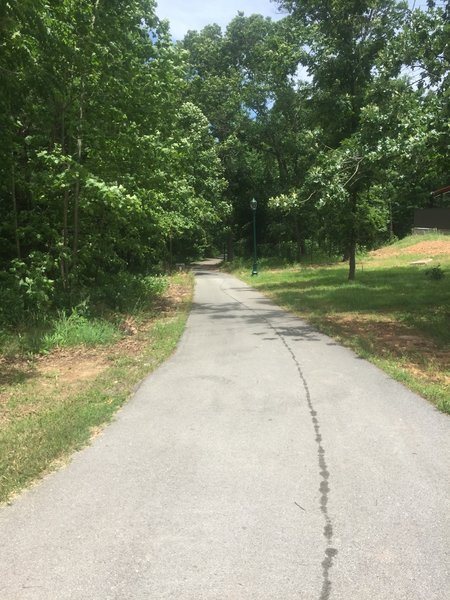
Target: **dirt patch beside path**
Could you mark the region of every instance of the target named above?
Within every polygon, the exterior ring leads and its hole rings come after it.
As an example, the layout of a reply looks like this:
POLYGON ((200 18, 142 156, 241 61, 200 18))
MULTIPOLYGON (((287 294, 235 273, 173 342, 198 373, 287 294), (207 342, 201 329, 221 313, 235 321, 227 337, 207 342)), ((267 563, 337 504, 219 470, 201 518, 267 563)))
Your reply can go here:
POLYGON ((403 368, 424 380, 434 381, 450 386, 450 351, 441 348, 431 339, 426 337, 422 332, 417 332, 406 326, 386 316, 374 318, 359 314, 348 314, 330 315, 325 321, 329 328, 333 330, 336 336, 351 340, 356 337, 364 341, 364 345, 377 350, 377 354, 382 357, 394 356, 400 359, 403 368))
POLYGON ((422 255, 430 257, 433 256, 446 255, 450 256, 450 238, 449 240, 423 241, 405 248, 392 247, 388 246, 371 252, 370 255, 376 257, 393 257, 401 255, 422 255))

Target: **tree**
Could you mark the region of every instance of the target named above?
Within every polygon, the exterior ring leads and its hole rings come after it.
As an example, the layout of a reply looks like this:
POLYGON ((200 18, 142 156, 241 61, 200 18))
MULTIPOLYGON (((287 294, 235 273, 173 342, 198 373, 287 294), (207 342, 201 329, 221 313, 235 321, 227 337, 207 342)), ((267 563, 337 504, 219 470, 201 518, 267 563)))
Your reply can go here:
POLYGON ((295 92, 295 73, 298 61, 297 49, 292 45, 288 28, 260 15, 245 16, 239 12, 223 33, 218 25, 208 26, 200 32, 189 32, 182 45, 189 53, 191 72, 189 87, 192 101, 201 107, 210 122, 212 132, 219 142, 219 150, 228 183, 226 196, 233 210, 226 228, 228 232, 228 257, 232 258, 232 238, 242 239, 249 248, 251 235, 249 202, 252 197, 259 198, 258 218, 261 242, 271 242, 271 235, 266 205, 269 197, 286 189, 296 181, 304 166, 304 162, 296 144, 304 127, 303 118, 305 94, 295 92))
POLYGON ((208 244, 219 213, 224 211, 222 200, 223 181, 215 143, 201 110, 185 102, 187 64, 183 50, 173 45, 167 26, 156 19, 153 0, 82 0, 51 3, 25 2, 1 4, 0 25, 3 41, 0 68, 3 84, 0 89, 0 124, 5 134, 0 152, 0 240, 0 270, 6 292, 26 308, 38 298, 42 309, 56 303, 70 306, 91 293, 95 285, 107 285, 123 272, 142 273, 160 268, 167 259, 169 237, 187 256, 200 251, 208 244))
POLYGON ((358 142, 362 111, 375 78, 380 57, 389 41, 395 37, 405 18, 406 4, 390 0, 363 1, 343 0, 334 3, 329 0, 311 1, 283 0, 278 3, 289 12, 291 21, 298 32, 304 53, 303 61, 312 78, 313 88, 312 100, 318 124, 323 130, 322 142, 325 148, 330 148, 330 160, 326 160, 327 153, 321 155, 310 177, 322 192, 322 203, 329 197, 331 171, 344 168, 344 174, 336 172, 333 181, 339 182, 341 209, 335 215, 340 221, 339 236, 343 239, 349 253, 349 279, 354 279, 355 275, 357 244, 364 241, 359 224, 362 198, 368 198, 367 184, 370 180, 363 171, 365 158, 360 153, 361 148, 358 142), (353 171, 350 177, 347 172, 347 166, 353 171))

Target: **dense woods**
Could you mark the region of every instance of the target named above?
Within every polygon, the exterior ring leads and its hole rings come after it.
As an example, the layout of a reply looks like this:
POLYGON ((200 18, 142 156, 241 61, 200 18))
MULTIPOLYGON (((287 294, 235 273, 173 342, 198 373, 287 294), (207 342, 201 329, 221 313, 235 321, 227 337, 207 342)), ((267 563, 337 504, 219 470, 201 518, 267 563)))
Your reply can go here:
POLYGON ((251 233, 250 199, 258 199, 258 236, 262 252, 294 259, 318 249, 349 259, 349 278, 355 277, 355 251, 405 234, 412 227, 412 207, 427 205, 430 191, 449 183, 450 96, 449 89, 449 2, 428 2, 428 10, 410 10, 405 3, 388 0, 279 0, 285 16, 277 22, 263 16, 238 14, 225 31, 213 24, 174 43, 167 23, 159 21, 153 0, 23 0, 0 3, 0 322, 10 324, 56 308, 68 309, 82 303, 118 303, 118 291, 145 284, 145 277, 227 245, 229 258, 249 252, 251 233))

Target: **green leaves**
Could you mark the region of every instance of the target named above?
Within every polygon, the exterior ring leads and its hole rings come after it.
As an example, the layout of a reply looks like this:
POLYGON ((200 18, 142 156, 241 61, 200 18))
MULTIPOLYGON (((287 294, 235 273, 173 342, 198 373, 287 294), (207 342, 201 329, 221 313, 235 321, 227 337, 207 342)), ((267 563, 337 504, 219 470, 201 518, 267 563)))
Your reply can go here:
POLYGON ((160 270, 172 262, 196 257, 214 242, 220 248, 226 235, 234 235, 244 252, 250 231, 249 198, 257 197, 259 238, 268 244, 295 239, 299 250, 309 238, 345 250, 358 244, 371 244, 390 229, 407 228, 412 205, 426 202, 425 190, 437 188, 448 169, 449 104, 448 99, 448 7, 433 6, 427 11, 407 12, 405 4, 391 0, 354 2, 349 0, 287 0, 279 3, 290 13, 277 23, 256 14, 246 18, 241 12, 223 32, 216 24, 188 34, 182 44, 172 44, 167 24, 158 21, 153 0, 135 0, 46 2, 25 0, 0 6, 1 51, 0 126, 0 268, 11 282, 11 264, 18 259, 24 272, 22 290, 42 289, 49 299, 72 303, 96 278, 111 277, 126 269, 138 272, 160 270), (419 71, 420 81, 412 86, 410 77, 396 77, 405 64, 419 71), (309 81, 300 81, 306 69, 309 81), (45 280, 52 282, 47 295, 45 280))
POLYGON ((167 25, 158 21, 153 0, 116 0, 106 3, 87 0, 50 3, 26 0, 0 7, 0 32, 4 41, 0 58, 0 74, 7 74, 0 90, 0 126, 4 134, 0 155, 0 270, 20 269, 20 289, 23 296, 43 306, 40 289, 50 303, 74 303, 95 280, 107 279, 125 269, 135 272, 161 271, 169 261, 169 236, 182 257, 201 251, 209 242, 210 233, 223 210, 222 193, 225 185, 215 143, 201 109, 185 101, 187 67, 184 50, 172 44, 167 25), (193 250, 192 238, 202 240, 193 250), (37 268, 36 257, 43 258, 37 268))

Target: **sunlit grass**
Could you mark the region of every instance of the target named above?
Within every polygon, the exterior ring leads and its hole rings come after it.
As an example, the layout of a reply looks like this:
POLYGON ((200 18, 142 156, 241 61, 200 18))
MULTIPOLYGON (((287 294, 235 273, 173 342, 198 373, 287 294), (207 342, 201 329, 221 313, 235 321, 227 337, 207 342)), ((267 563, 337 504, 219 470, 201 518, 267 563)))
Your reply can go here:
POLYGON ((423 265, 411 265, 412 261, 427 258, 427 253, 401 254, 402 250, 424 241, 450 241, 449 236, 432 235, 428 236, 412 236, 392 246, 399 256, 374 257, 369 255, 359 258, 356 281, 347 281, 348 267, 341 263, 331 266, 316 266, 294 265, 282 268, 260 269, 257 277, 251 277, 249 264, 235 272, 251 285, 267 294, 278 304, 292 311, 379 365, 392 375, 434 402, 442 409, 450 412, 450 387, 445 382, 446 372, 450 379, 448 370, 450 347, 450 255, 444 254, 433 258, 432 263, 423 265), (374 327, 355 326, 370 322, 383 324, 387 328, 402 328, 401 332, 427 340, 441 357, 439 378, 430 350, 422 349, 426 364, 421 365, 421 377, 403 365, 417 361, 417 348, 411 349, 406 346, 402 351, 401 339, 392 354, 383 345, 382 326, 374 335, 374 327), (433 280, 425 273, 429 268, 439 264, 445 276, 440 280, 433 280))
POLYGON ((55 322, 52 331, 44 335, 42 341, 42 349, 48 351, 54 348, 64 348, 79 345, 93 346, 112 343, 120 337, 120 331, 115 324, 105 320, 95 319, 90 320, 74 311, 67 317, 63 312, 55 322))

